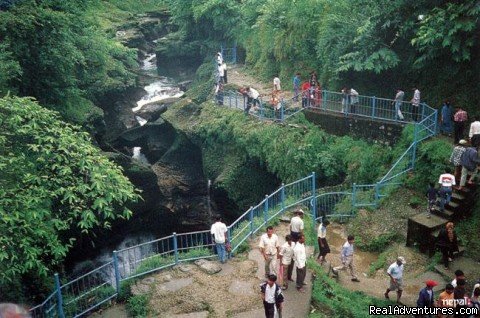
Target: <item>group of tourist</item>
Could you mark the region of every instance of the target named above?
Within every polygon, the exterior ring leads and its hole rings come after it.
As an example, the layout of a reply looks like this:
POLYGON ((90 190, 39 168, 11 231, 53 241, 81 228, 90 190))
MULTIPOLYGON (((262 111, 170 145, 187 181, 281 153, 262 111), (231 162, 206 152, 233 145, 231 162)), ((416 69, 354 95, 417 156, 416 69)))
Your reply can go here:
MULTIPOLYGON (((446 135, 451 136, 453 131, 454 144, 458 144, 461 139, 466 139, 465 132, 468 122, 468 113, 460 106, 456 107, 455 112, 449 100, 445 101, 440 110, 440 132, 446 135)), ((480 146, 480 116, 477 115, 473 117, 474 121, 470 125, 468 136, 471 146, 476 148, 480 146)))

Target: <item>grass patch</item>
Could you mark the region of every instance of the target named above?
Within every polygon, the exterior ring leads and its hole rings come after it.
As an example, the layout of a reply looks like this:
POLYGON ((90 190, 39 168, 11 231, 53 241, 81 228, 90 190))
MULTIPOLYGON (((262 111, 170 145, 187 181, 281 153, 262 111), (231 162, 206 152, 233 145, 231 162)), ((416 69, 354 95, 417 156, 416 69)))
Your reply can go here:
POLYGON ((387 251, 383 252, 378 256, 378 257, 370 266, 368 272, 368 274, 370 277, 374 275, 379 269, 386 268, 387 265, 388 255, 387 251))
POLYGON ((378 236, 368 241, 363 241, 361 237, 356 238, 356 245, 362 250, 366 251, 379 253, 383 252, 387 248, 394 242, 400 239, 397 233, 393 232, 388 232, 390 233, 385 233, 378 236))
MULTIPOLYGON (((317 311, 309 315, 310 318, 327 317, 343 318, 348 317, 357 318, 370 317, 368 311, 369 305, 384 306, 391 304, 391 302, 374 298, 367 295, 361 292, 347 290, 340 285, 333 279, 326 275, 322 267, 310 258, 307 263, 308 267, 313 270, 316 277, 313 285, 312 298, 312 304, 317 311)), ((388 316, 379 316, 383 318, 388 316)))
POLYGON ((126 306, 127 311, 129 315, 129 316, 139 318, 147 317, 149 313, 149 296, 145 294, 141 295, 136 295, 128 299, 126 306))

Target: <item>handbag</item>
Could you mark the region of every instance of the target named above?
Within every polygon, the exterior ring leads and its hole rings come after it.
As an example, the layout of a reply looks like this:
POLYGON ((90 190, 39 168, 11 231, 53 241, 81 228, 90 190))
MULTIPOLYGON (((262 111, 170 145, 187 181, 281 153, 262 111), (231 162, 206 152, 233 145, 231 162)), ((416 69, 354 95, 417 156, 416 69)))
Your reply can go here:
POLYGON ((225 246, 226 251, 229 253, 230 253, 232 249, 231 244, 229 241, 226 241, 225 246))

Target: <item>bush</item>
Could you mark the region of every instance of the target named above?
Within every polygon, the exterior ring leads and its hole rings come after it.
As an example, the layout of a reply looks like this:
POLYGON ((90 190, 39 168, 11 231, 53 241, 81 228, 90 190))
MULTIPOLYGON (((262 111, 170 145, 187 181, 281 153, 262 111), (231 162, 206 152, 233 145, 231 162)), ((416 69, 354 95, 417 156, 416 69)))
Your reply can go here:
POLYGON ((391 233, 385 233, 378 236, 367 242, 362 241, 359 237, 357 237, 356 244, 359 248, 366 251, 375 252, 381 252, 385 250, 391 243, 399 239, 399 238, 398 234, 394 232, 389 232, 391 233))
POLYGON ((138 318, 148 317, 149 309, 148 305, 149 301, 149 296, 144 294, 145 295, 136 295, 130 298, 127 302, 126 308, 129 315, 130 316, 138 318))
POLYGON ((333 279, 327 276, 322 268, 314 261, 310 259, 307 263, 307 266, 314 271, 316 278, 313 284, 312 299, 312 305, 322 313, 311 315, 311 317, 322 317, 323 314, 328 317, 334 317, 343 318, 347 317, 358 318, 369 317, 368 309, 370 305, 383 306, 390 304, 390 301, 381 300, 368 296, 361 292, 354 292, 342 287, 333 279))

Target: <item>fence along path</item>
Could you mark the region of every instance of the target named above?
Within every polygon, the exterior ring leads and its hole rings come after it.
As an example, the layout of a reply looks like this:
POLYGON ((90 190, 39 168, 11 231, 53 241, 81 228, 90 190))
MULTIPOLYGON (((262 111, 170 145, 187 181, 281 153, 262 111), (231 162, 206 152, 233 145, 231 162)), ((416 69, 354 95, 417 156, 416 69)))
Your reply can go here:
MULTIPOLYGON (((248 245, 247 239, 251 238, 271 220, 282 215, 290 208, 300 206, 316 221, 325 217, 334 218, 347 218, 353 216, 356 208, 368 206, 377 206, 382 198, 402 183, 404 176, 414 168, 418 142, 435 135, 437 130, 437 111, 422 103, 421 117, 419 122, 414 123, 414 138, 407 150, 401 155, 386 174, 375 184, 358 185, 354 183, 351 188, 330 188, 326 191, 317 190, 315 173, 293 182, 284 184, 256 205, 250 208, 228 227, 228 237, 232 247, 232 254, 248 245)), ((119 295, 122 282, 184 262, 205 258, 215 258, 214 245, 209 230, 184 233, 176 233, 148 242, 113 252, 111 261, 91 271, 64 284, 61 284, 58 274, 54 275, 55 289, 44 302, 31 309, 32 317, 81 317, 107 303, 119 295)), ((394 120, 387 116, 388 112, 375 111, 377 97, 365 97, 363 106, 366 110, 368 105, 377 120, 394 120)), ((324 110, 336 111, 337 103, 325 97, 324 110)), ((354 115, 362 116, 359 105, 359 114, 354 115)), ((310 225, 315 229, 315 221, 310 225)), ((239 96, 232 100, 240 101, 239 96)), ((267 119, 267 117, 257 117, 261 119, 267 119)))

